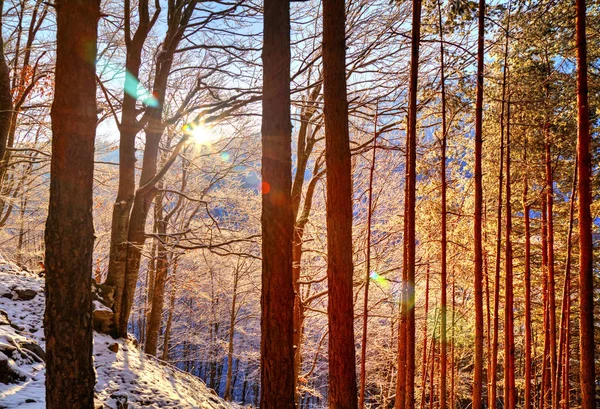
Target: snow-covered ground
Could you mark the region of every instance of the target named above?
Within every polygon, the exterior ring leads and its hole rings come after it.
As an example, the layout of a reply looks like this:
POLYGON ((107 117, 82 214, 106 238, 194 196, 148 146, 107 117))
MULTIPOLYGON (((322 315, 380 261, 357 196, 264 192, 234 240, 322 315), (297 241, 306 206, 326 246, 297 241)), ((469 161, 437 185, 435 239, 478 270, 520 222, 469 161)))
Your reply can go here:
MULTIPOLYGON (((94 358, 97 377, 96 392, 96 407, 106 409, 116 409, 118 402, 127 402, 130 409, 136 408, 227 409, 240 407, 223 401, 199 379, 147 356, 130 341, 117 341, 106 335, 95 333, 94 338, 94 358)), ((0 382, 0 409, 16 408, 31 409, 45 409, 45 368, 43 360, 44 353, 37 346, 44 348, 43 317, 44 306, 43 279, 34 273, 23 271, 15 265, 0 258, 0 366, 10 367, 19 379, 7 384, 0 382)))

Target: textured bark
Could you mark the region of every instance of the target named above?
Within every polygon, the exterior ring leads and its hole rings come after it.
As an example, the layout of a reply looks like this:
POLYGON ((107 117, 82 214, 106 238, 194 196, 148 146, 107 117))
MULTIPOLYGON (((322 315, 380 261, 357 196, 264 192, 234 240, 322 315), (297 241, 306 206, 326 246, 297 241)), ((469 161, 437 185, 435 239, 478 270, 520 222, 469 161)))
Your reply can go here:
POLYGON ((135 192, 135 144, 136 136, 141 128, 136 118, 137 114, 136 106, 137 96, 130 93, 132 89, 137 89, 136 80, 139 74, 141 63, 141 54, 148 35, 160 13, 160 8, 156 10, 152 18, 150 18, 148 0, 141 0, 138 4, 139 25, 131 38, 131 23, 130 19, 131 11, 129 0, 125 0, 124 3, 126 55, 125 68, 130 75, 126 76, 124 87, 129 92, 124 92, 121 113, 121 121, 119 125, 120 138, 119 145, 119 181, 117 195, 113 209, 111 227, 111 235, 108 272, 106 283, 115 287, 114 304, 115 325, 119 329, 125 281, 127 254, 127 240, 129 225, 129 218, 133 203, 135 192))
POLYGON ((175 52, 182 38, 198 0, 184 1, 180 2, 172 3, 168 15, 168 28, 162 48, 157 58, 157 71, 154 80, 152 94, 157 99, 157 106, 147 108, 148 122, 145 128, 146 141, 140 178, 139 187, 135 192, 128 225, 126 257, 124 283, 120 305, 120 311, 117 329, 120 336, 125 337, 127 333, 127 327, 139 274, 142 250, 146 241, 145 227, 149 209, 157 190, 156 185, 172 165, 184 146, 190 135, 184 135, 172 151, 170 156, 159 170, 158 165, 159 146, 165 125, 162 120, 163 110, 168 81, 175 52))
POLYGON ((475 192, 474 227, 474 273, 475 315, 475 349, 473 379, 472 404, 472 409, 482 409, 483 369, 483 340, 484 336, 483 309, 483 259, 482 236, 482 210, 483 198, 482 175, 482 146, 483 140, 482 133, 483 107, 484 59, 485 15, 485 0, 479 0, 478 23, 477 81, 475 119, 475 163, 474 170, 475 192))
POLYGON ((54 99, 51 114, 53 132, 49 207, 45 233, 46 307, 44 319, 44 328, 46 340, 46 407, 66 409, 93 408, 95 376, 92 357, 92 298, 91 289, 94 234, 92 215, 92 200, 95 134, 96 130, 95 65, 98 20, 100 16, 99 1, 60 0, 56 3, 57 17, 57 52, 54 99))
POLYGON ((580 321, 580 383, 582 402, 582 409, 592 409, 595 405, 594 310, 592 218, 591 213, 591 167, 592 169, 590 146, 591 142, 588 97, 587 64, 586 21, 586 0, 576 0, 576 33, 577 55, 577 93, 578 115, 578 133, 577 156, 579 165, 578 172, 578 184, 579 246, 580 250, 579 259, 579 299, 580 321))
MULTIPOLYGON (((524 409, 531 409, 533 404, 532 389, 532 343, 531 288, 531 244, 530 221, 530 205, 528 201, 528 171, 524 172, 523 191, 523 204, 524 224, 525 246, 524 275, 525 293, 525 376, 524 405, 524 409)), ((523 163, 527 164, 527 138, 525 140, 523 163)))
POLYGON ((261 380, 260 407, 267 409, 294 408, 294 383, 293 314, 294 302, 292 264, 292 249, 294 226, 291 199, 291 173, 290 64, 290 17, 289 3, 276 0, 264 0, 263 82, 262 129, 262 178, 263 184, 262 239, 261 348, 261 380))
POLYGON ((356 369, 354 339, 352 217, 352 180, 351 159, 348 124, 348 107, 346 85, 345 48, 345 0, 323 0, 323 62, 324 84, 324 108, 326 151, 327 198, 326 202, 327 214, 327 273, 328 277, 329 359, 329 407, 333 409, 357 409, 356 369))
MULTIPOLYGON (((4 49, 2 16, 0 16, 0 161, 4 160, 11 124, 11 120, 13 108, 13 103, 11 91, 10 70, 4 53, 4 49)), ((0 1, 0 4, 3 8, 4 1, 0 1)), ((0 166, 5 167, 7 163, 2 163, 0 166)))
MULTIPOLYGON (((168 259, 167 250, 164 244, 160 240, 157 244, 156 270, 153 285, 151 286, 153 290, 151 300, 151 306, 146 331, 146 339, 144 351, 148 354, 155 356, 157 355, 158 341, 162 318, 165 294, 165 287, 168 270, 168 259)), ((163 211, 162 194, 156 195, 155 206, 155 216, 156 232, 165 238, 166 230, 166 221, 164 220, 163 211)))
POLYGON ((505 248, 505 306, 504 311, 505 315, 504 344, 504 354, 505 358, 504 369, 504 408, 509 409, 514 409, 516 404, 515 379, 515 356, 514 333, 513 278, 513 254, 511 236, 512 231, 511 182, 510 168, 511 164, 510 129, 510 95, 507 104, 506 154, 506 225, 505 248))

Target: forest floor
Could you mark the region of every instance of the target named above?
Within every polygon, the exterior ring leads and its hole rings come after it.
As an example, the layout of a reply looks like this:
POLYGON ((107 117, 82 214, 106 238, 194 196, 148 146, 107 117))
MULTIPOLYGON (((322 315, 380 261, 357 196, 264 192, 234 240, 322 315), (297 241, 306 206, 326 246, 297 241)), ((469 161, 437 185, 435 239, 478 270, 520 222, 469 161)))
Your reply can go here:
MULTIPOLYGON (((0 258, 0 409, 18 408, 29 409, 45 409, 45 381, 43 316, 44 312, 44 279, 36 274, 22 270, 12 263, 0 258)), ((181 371, 174 367, 145 355, 132 340, 115 340, 106 335, 94 333, 94 358, 97 380, 95 391, 96 408, 115 409, 122 407, 136 408, 229 409, 240 407, 223 401, 198 378, 181 371)))

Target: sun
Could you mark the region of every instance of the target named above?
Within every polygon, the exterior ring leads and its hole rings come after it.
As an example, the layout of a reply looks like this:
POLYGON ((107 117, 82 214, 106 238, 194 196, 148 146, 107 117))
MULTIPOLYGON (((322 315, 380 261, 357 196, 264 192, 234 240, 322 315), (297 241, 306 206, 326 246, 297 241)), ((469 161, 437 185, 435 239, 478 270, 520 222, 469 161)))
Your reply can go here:
POLYGON ((215 130, 206 126, 202 124, 195 125, 189 124, 185 126, 185 131, 189 133, 191 142, 198 145, 208 145, 213 143, 219 139, 219 135, 215 131, 215 130))

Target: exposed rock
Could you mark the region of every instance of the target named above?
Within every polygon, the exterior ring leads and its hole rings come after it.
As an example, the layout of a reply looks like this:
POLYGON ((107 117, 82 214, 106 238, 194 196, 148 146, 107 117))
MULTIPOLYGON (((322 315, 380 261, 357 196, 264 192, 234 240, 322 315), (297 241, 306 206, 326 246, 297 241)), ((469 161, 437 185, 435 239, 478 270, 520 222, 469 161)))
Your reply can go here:
POLYGON ((14 323, 10 323, 10 326, 14 329, 20 332, 23 331, 24 331, 25 328, 24 327, 14 323))
POLYGON ((94 330, 101 333, 109 334, 113 331, 114 327, 114 314, 112 310, 96 300, 94 300, 93 305, 93 322, 94 330))
POLYGON ((27 342, 29 343, 22 343, 20 344, 21 348, 22 348, 31 352, 45 362, 46 356, 45 352, 38 344, 31 342, 27 342))
POLYGON ((2 310, 0 310, 0 325, 11 325, 11 322, 6 312, 2 310))
POLYGON ((34 403, 38 402, 34 399, 29 398, 25 400, 25 403, 34 403))
POLYGON ((37 296, 37 291, 30 289, 23 289, 15 288, 14 291, 17 295, 17 300, 20 300, 27 301, 31 300, 37 296))
POLYGON ((108 349, 111 351, 115 353, 117 353, 119 349, 119 344, 117 343, 115 343, 110 345, 109 344, 108 349))
POLYGON ((93 282, 92 285, 92 291, 94 298, 94 300, 98 301, 108 308, 112 309, 114 302, 114 293, 115 289, 113 286, 102 284, 97 284, 93 282))
POLYGON ((26 378, 11 361, 4 353, 0 352, 0 383, 8 384, 15 383, 20 381, 24 381, 26 378))

